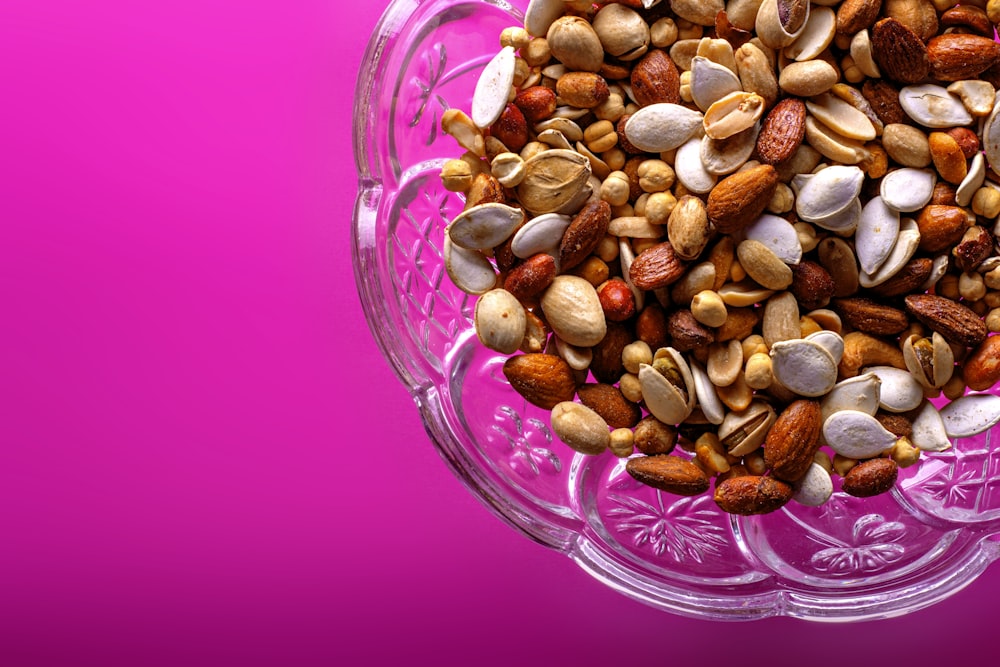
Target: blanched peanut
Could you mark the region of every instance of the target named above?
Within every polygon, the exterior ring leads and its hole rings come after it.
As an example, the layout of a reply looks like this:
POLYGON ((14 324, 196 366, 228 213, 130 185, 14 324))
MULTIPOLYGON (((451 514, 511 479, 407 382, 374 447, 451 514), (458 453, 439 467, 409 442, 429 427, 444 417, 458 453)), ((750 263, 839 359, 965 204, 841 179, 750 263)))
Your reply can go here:
POLYGON ((602 182, 600 190, 600 198, 613 206, 620 206, 628 203, 630 192, 630 184, 628 176, 624 171, 614 171, 602 182))
POLYGON ((653 360, 653 353, 649 345, 645 341, 637 340, 625 346, 622 351, 622 359, 623 365, 629 373, 638 374, 639 370, 640 364, 652 364, 653 360))
POLYGON ((978 301, 984 297, 986 293, 986 286, 982 275, 978 273, 971 273, 963 272, 959 277, 959 283, 958 288, 960 296, 967 301, 978 301))
POLYGON ((652 193, 665 191, 673 185, 675 180, 675 173, 672 167, 662 160, 646 160, 639 164, 638 173, 640 187, 646 192, 652 193))
POLYGON ((839 454, 835 454, 832 464, 833 470, 836 474, 842 477, 846 476, 849 471, 858 464, 858 460, 851 458, 845 457, 839 454))
POLYGON ((770 356, 766 353, 758 352, 751 355, 747 361, 745 371, 745 379, 748 386, 756 390, 763 390, 769 388, 773 381, 772 363, 770 356))
POLYGON ((662 18, 653 23, 650 27, 650 37, 652 45, 658 48, 669 48, 678 38, 678 28, 674 20, 670 18, 662 18))
POLYGON ((726 321, 728 313, 725 304, 717 293, 711 290, 703 290, 695 295, 691 303, 691 311, 697 321, 710 327, 719 327, 726 321))
POLYGON ((632 430, 628 428, 618 428, 611 431, 610 438, 609 449, 616 457, 623 458, 630 456, 634 451, 634 434, 632 430))

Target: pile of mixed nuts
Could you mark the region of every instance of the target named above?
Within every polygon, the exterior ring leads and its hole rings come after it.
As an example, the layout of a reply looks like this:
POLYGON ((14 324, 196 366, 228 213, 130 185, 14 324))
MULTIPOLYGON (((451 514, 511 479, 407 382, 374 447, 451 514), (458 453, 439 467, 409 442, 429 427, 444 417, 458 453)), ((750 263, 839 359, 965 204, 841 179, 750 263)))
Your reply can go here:
POLYGON ((727 512, 746 515, 773 511, 791 500, 815 507, 831 497, 835 474, 848 494, 865 497, 892 489, 899 469, 1000 422, 1000 397, 987 393, 1000 379, 1000 313, 1000 257, 997 240, 1000 207, 1000 45, 993 41, 999 0, 691 0, 530 0, 523 25, 502 31, 499 52, 480 75, 469 114, 452 108, 442 117, 443 128, 467 152, 444 165, 440 176, 447 190, 463 193, 467 206, 447 227, 443 244, 447 273, 459 289, 478 296, 474 321, 478 337, 487 348, 510 356, 502 370, 513 388, 531 404, 550 410, 553 430, 566 445, 585 454, 628 457, 627 470, 635 479, 664 491, 694 496, 714 487, 714 500, 727 512), (951 401, 939 410, 930 400, 942 396, 951 401), (693 456, 671 454, 678 445, 693 456))

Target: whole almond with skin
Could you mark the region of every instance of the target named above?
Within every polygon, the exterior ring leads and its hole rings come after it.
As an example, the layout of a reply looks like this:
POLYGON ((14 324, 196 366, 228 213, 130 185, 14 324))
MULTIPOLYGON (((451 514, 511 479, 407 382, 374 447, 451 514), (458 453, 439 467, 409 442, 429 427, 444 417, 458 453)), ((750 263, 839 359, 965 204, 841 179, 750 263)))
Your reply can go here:
POLYGON ((618 388, 612 385, 603 383, 588 383, 579 387, 577 394, 581 403, 595 411, 613 428, 632 428, 639 422, 642 416, 641 410, 637 404, 627 400, 618 388))
POLYGON ((923 208, 915 220, 920 234, 919 250, 929 253, 937 253, 951 248, 963 237, 967 224, 967 217, 965 211, 958 206, 929 205, 923 208))
POLYGON ((698 467, 686 459, 673 455, 638 456, 627 461, 626 466, 627 473, 641 483, 660 490, 684 496, 698 495, 708 490, 710 483, 708 476, 698 467))
POLYGON ((661 304, 655 303, 647 303, 636 319, 636 338, 647 343, 653 351, 668 344, 667 321, 667 315, 661 304))
POLYGON ((607 331, 603 339, 596 345, 591 347, 592 359, 590 366, 590 371, 599 382, 610 384, 617 383, 625 371, 622 359, 622 353, 625 347, 636 339, 624 324, 612 321, 607 321, 607 331))
POLYGON ((969 308, 948 298, 927 294, 913 294, 905 297, 904 301, 908 311, 921 322, 933 331, 940 333, 947 341, 971 347, 977 346, 987 337, 988 331, 984 322, 976 313, 969 308))
POLYGON ((983 341, 965 360, 963 364, 963 378, 968 388, 974 391, 984 391, 990 389, 1000 381, 1000 336, 990 336, 983 341))
POLYGON ((819 448, 819 437, 822 423, 820 401, 804 400, 795 401, 782 411, 768 433, 764 445, 764 460, 774 476, 784 481, 794 483, 803 477, 810 467, 819 448))
POLYGON ((874 416, 879 423, 887 430, 894 435, 898 437, 909 437, 912 433, 912 422, 905 415, 896 413, 891 413, 880 410, 874 416))
POLYGON ((871 35, 871 44, 872 54, 883 76, 903 84, 915 84, 926 78, 929 70, 927 49, 920 37, 896 19, 885 17, 874 24, 871 35))
POLYGON ((871 27, 877 18, 882 7, 882 0, 844 0, 836 11, 836 32, 852 36, 856 33, 871 27))
POLYGON ((669 241, 664 241, 642 251, 634 260, 629 270, 629 276, 633 284, 638 288, 644 290, 652 290, 667 286, 678 280, 683 274, 686 267, 677 257, 669 241))
POLYGON ((557 97, 555 91, 545 86, 533 86, 520 91, 515 97, 513 102, 521 111, 528 122, 535 124, 550 117, 555 111, 557 107, 557 97))
POLYGON ((909 324, 909 318, 904 311, 885 305, 864 297, 834 299, 832 303, 834 310, 840 314, 842 318, 856 330, 873 335, 891 335, 901 333, 909 324))
POLYGON ((544 409, 551 409, 560 402, 572 400, 576 392, 577 386, 576 376, 572 369, 562 358, 556 355, 543 353, 529 353, 511 357, 504 362, 503 373, 513 389, 531 404, 544 409))
POLYGON ((630 81, 633 95, 640 106, 646 106, 657 103, 680 103, 680 77, 677 67, 667 54, 658 49, 652 49, 633 66, 630 81))
POLYGON ((825 307, 832 297, 836 287, 832 277, 829 272, 816 262, 809 260, 803 260, 797 265, 791 267, 793 275, 791 290, 801 306, 806 310, 813 310, 825 307))
POLYGON ((552 283, 557 273, 555 259, 547 253, 537 253, 511 269, 504 281, 503 287, 521 301, 531 298, 539 294, 552 283))
POLYGON ((743 229, 761 215, 773 196, 778 184, 778 173, 772 165, 762 164, 733 174, 719 181, 709 194, 706 208, 709 219, 722 234, 732 234, 743 229))
POLYGON ((805 133, 806 107, 801 99, 789 97, 777 103, 765 117, 757 138, 756 153, 762 162, 773 165, 783 162, 791 157, 802 143, 805 133))
POLYGON ((559 248, 559 264, 563 272, 576 267, 592 254, 606 234, 612 217, 611 205, 602 200, 589 202, 578 212, 564 233, 559 248))
POLYGON ((790 485, 774 478, 754 475, 736 476, 717 483, 714 494, 714 500, 719 507, 727 513, 746 516, 770 513, 784 506, 792 498, 793 490, 790 485))
POLYGON ((887 298, 904 295, 915 291, 926 282, 930 276, 933 266, 933 261, 929 258, 917 258, 911 260, 893 276, 885 282, 871 288, 871 292, 878 296, 887 298))
POLYGON ((975 78, 1000 60, 1000 46, 990 38, 978 35, 955 33, 948 33, 932 38, 927 45, 927 57, 932 77, 945 81, 956 81, 975 78))
POLYGON ((843 479, 842 490, 849 495, 857 497, 870 497, 884 493, 890 490, 894 485, 898 475, 898 465, 890 458, 875 458, 860 463, 852 468, 843 479))

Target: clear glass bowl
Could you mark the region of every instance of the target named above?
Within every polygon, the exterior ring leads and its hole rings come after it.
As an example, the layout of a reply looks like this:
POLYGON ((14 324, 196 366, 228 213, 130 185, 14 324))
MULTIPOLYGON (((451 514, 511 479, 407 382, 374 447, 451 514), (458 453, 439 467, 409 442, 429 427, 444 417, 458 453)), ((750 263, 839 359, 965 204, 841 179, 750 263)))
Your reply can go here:
POLYGON ((819 620, 853 620, 895 616, 935 603, 971 583, 1000 553, 1000 450, 988 434, 959 441, 947 453, 926 455, 919 465, 903 470, 893 493, 861 500, 838 492, 820 509, 791 504, 772 515, 734 518, 718 509, 709 494, 693 498, 673 496, 636 483, 625 473, 624 462, 608 454, 590 458, 575 453, 552 436, 547 412, 527 404, 508 386, 500 370, 505 359, 483 348, 471 327, 475 299, 453 288, 443 268, 441 249, 445 223, 462 210, 462 198, 441 188, 438 171, 445 160, 460 156, 462 149, 440 130, 441 115, 450 106, 468 111, 478 72, 497 51, 500 30, 520 23, 527 0, 396 0, 390 4, 367 48, 356 91, 354 135, 360 190, 353 218, 353 257, 358 290, 372 333, 401 381, 411 390, 430 438, 457 478, 499 517, 530 538, 566 554, 597 579, 630 597, 672 612, 695 617, 737 620, 782 615, 819 620))

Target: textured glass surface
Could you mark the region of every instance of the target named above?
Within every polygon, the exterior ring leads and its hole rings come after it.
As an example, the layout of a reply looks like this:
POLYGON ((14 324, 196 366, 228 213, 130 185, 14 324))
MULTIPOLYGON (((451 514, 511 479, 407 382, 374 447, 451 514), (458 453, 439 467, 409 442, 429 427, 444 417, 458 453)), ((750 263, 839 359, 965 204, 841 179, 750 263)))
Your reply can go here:
POLYGON ((468 111, 478 71, 496 52, 501 29, 519 24, 526 1, 397 0, 390 5, 369 46, 355 96, 355 144, 360 184, 352 231, 356 281, 374 337, 403 383, 411 389, 430 438, 457 477, 498 516, 533 539, 567 554, 595 577, 623 593, 663 609, 691 616, 747 620, 776 614, 832 621, 892 616, 932 604, 969 584, 999 554, 994 536, 1000 529, 1000 450, 987 435, 960 441, 949 452, 925 455, 920 465, 902 471, 894 493, 863 501, 838 492, 825 507, 810 508, 794 504, 766 517, 736 518, 720 512, 709 495, 686 499, 639 485, 624 472, 624 463, 610 455, 582 457, 553 438, 547 412, 528 405, 508 387, 500 370, 504 359, 481 347, 472 330, 473 299, 451 286, 441 261, 443 227, 462 207, 461 197, 443 189, 437 176, 441 163, 463 152, 454 140, 440 132, 441 113, 452 106, 468 111))

